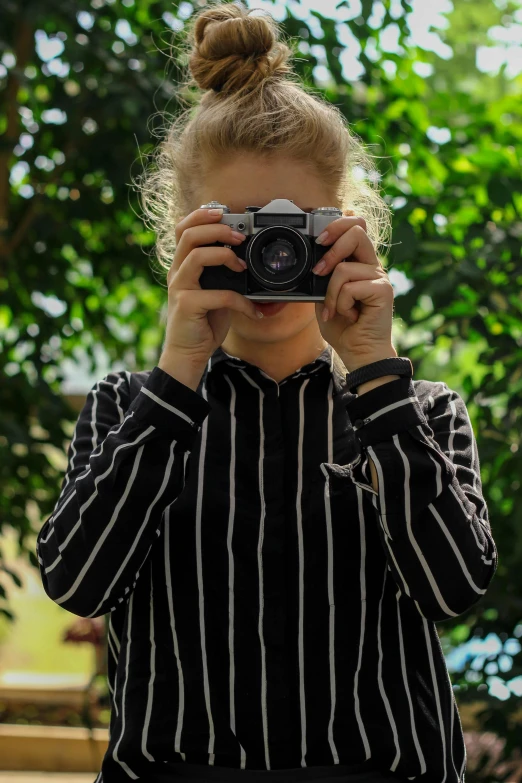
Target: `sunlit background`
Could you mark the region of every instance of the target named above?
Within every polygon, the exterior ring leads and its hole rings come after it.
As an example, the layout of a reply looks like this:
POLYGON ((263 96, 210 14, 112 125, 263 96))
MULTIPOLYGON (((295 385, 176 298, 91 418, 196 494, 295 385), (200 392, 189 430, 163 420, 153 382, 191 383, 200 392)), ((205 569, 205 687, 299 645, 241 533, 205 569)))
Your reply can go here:
MULTIPOLYGON (((84 726, 85 693, 88 685, 94 694, 99 686, 100 646, 96 636, 81 642, 82 629, 79 620, 49 600, 43 591, 38 572, 18 550, 18 530, 10 525, 5 506, 0 544, 6 571, 0 573, 0 587, 15 620, 0 615, 0 722, 38 726, 42 703, 48 707, 53 722, 72 727, 84 726), (63 641, 67 633, 78 638, 63 641), (15 582, 7 572, 15 572, 15 582), (16 702, 18 713, 10 708, 16 702)), ((522 4, 502 1, 461 2, 457 8, 448 0, 412 0, 409 12, 406 3, 395 0, 386 3, 374 2, 367 25, 379 34, 365 45, 364 56, 380 65, 390 82, 399 77, 400 58, 414 47, 424 54, 413 65, 413 72, 427 80, 437 71, 446 79, 444 90, 454 77, 462 87, 469 75, 463 70, 469 49, 476 41, 474 71, 469 73, 470 93, 483 98, 494 80, 501 94, 517 94, 522 104, 522 4), (411 37, 401 39, 399 20, 407 20, 411 37), (383 28, 386 13, 393 20, 383 28), (453 26, 460 35, 448 35, 453 26)), ((248 1, 248 7, 268 10, 283 24, 289 15, 305 24, 314 41, 301 40, 298 51, 314 58, 313 76, 316 86, 334 89, 339 80, 333 79, 323 38, 324 25, 320 17, 333 20, 343 80, 355 86, 367 71, 361 60, 361 40, 353 33, 368 4, 354 0, 248 1)), ((451 637, 440 636, 452 674, 468 667, 467 680, 472 683, 474 669, 488 693, 500 702, 522 696, 522 673, 520 661, 522 618, 517 625, 501 636, 493 632, 470 640, 464 625, 454 629, 451 637)), ((23 94, 19 100, 20 130, 9 161, 12 198, 30 201, 35 198, 34 169, 44 177, 66 161, 63 150, 39 151, 39 127, 68 126, 67 110, 49 102, 42 80, 38 82, 43 108, 37 121, 23 94)), ((123 343, 119 362, 103 341, 95 338, 88 347, 78 344, 59 360, 63 376, 58 389, 77 412, 91 386, 112 369, 129 368, 130 355, 122 351, 133 335, 124 321, 137 305, 134 293, 119 303, 118 316, 110 325, 123 343)), ((68 40, 59 29, 34 29, 34 57, 24 70, 28 87, 36 73, 60 80, 69 99, 79 88, 67 56, 68 40)), ((86 45, 103 7, 122 8, 122 16, 114 25, 113 54, 122 55, 139 42, 128 15, 150 5, 139 0, 94 0, 90 3, 75 2, 78 44, 86 45)), ((380 155, 393 155, 394 190, 388 201, 395 212, 407 207, 412 193, 408 160, 415 142, 406 135, 392 152, 383 138, 380 155)), ((29 304, 40 311, 42 319, 59 319, 71 310, 70 334, 83 322, 70 303, 51 292, 32 289, 29 304)), ((458 362, 448 343, 434 343, 426 368, 460 390, 458 362)), ((161 15, 164 36, 183 29, 183 21, 193 13, 196 3, 156 3, 161 15)), ((393 326, 398 344, 405 350, 433 337, 433 323, 407 327, 400 317, 393 326)), ((432 124, 425 129, 426 146, 430 141, 435 152, 454 140, 454 128, 432 124)), ((5 99, 10 72, 18 65, 8 41, 1 41, 0 84, 5 99)), ((502 126, 516 126, 511 147, 521 163, 522 116, 518 108, 503 115, 502 126)), ((17 339, 16 352, 4 364, 4 384, 18 373, 30 343, 17 339)), ((412 290, 416 282, 402 269, 392 267, 389 272, 397 300, 412 290)), ((12 309, 0 299, 0 336, 7 346, 14 333, 12 309)), ((80 200, 80 190, 64 180, 52 194, 65 205, 80 200)), ((100 177, 100 199, 110 206, 115 197, 109 177, 100 177)), ((82 132, 95 143, 99 124, 86 113, 82 132)), ((64 452, 50 446, 49 459, 58 472, 65 470, 64 452)), ((442 237, 448 226, 448 216, 434 209, 434 229, 442 237)), ((47 240, 35 239, 34 256, 46 261, 47 240)), ((91 274, 87 257, 76 264, 77 280, 91 274)), ((130 56, 127 67, 138 74, 146 70, 146 64, 130 56)), ((423 292, 417 305, 429 313, 434 301, 423 292)), ((489 230, 506 233, 500 212, 489 230)), ((96 714, 100 724, 109 722, 106 702, 96 714)), ((49 353, 60 350, 60 337, 50 336, 49 353)), ((27 326, 28 338, 37 337, 40 327, 32 323, 27 326)), ((6 130, 5 106, 0 118, 0 134, 6 130)), ((512 773, 511 782, 522 781, 522 765, 519 773, 512 773)), ((476 354, 462 354, 471 367, 476 354)), ((151 337, 151 362, 157 347, 151 337)), ((35 531, 43 521, 35 516, 33 524, 35 531)), ((70 249, 70 262, 75 264, 78 257, 70 249)), ((130 156, 125 165, 129 170, 134 161, 130 156)), ((137 238, 140 231, 133 223, 132 231, 137 238)), ((489 619, 496 620, 495 610, 491 609, 489 619)), ((369 108, 367 123, 374 123, 369 108)), ((126 171, 121 179, 131 181, 126 171)), ((501 334, 499 326, 490 332, 501 334)), ((151 97, 150 114, 155 110, 151 97)), ((360 121, 357 130, 363 136, 360 121)))

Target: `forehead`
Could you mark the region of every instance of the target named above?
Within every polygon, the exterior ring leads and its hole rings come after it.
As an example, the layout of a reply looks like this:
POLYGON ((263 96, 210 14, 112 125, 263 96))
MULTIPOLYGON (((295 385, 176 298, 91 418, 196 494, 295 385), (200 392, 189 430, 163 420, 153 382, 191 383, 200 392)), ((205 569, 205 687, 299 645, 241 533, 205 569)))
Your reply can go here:
POLYGON ((333 206, 337 200, 334 187, 326 179, 310 162, 293 160, 280 155, 240 155, 207 167, 200 186, 200 193, 205 199, 199 203, 206 203, 211 200, 218 200, 229 207, 232 213, 243 213, 247 206, 266 207, 273 199, 282 198, 292 200, 295 205, 307 213, 320 206, 333 206))

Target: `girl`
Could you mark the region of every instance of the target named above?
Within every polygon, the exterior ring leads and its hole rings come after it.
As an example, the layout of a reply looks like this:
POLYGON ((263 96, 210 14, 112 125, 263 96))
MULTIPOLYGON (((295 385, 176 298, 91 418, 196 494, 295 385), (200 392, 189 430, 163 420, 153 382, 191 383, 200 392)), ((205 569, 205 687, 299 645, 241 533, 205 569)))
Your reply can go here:
POLYGON ((159 147, 159 159, 142 184, 146 212, 157 231, 157 253, 167 272, 168 312, 165 339, 158 363, 150 372, 111 372, 90 390, 69 447, 67 471, 56 507, 39 532, 37 548, 43 585, 50 598, 74 614, 93 618, 110 612, 108 663, 112 707, 109 745, 96 783, 191 781, 343 781, 422 780, 428 783, 464 783, 466 757, 462 728, 435 623, 464 613, 483 596, 496 570, 497 556, 481 486, 477 448, 464 401, 444 383, 413 379, 410 361, 398 356, 392 342, 393 288, 375 252, 390 230, 388 208, 375 187, 354 176, 356 165, 371 173, 371 160, 336 108, 306 91, 290 74, 289 51, 270 15, 255 15, 236 3, 213 4, 202 9, 190 24, 190 71, 203 93, 197 110, 181 115, 159 147), (238 214, 255 205, 262 208, 276 198, 287 198, 304 211, 334 206, 343 212, 317 241, 329 249, 313 273, 331 275, 324 302, 292 302, 264 305, 229 290, 203 290, 198 280, 205 266, 224 266, 238 275, 246 273, 235 252, 246 238, 222 222, 222 212, 200 207, 214 200, 238 214))

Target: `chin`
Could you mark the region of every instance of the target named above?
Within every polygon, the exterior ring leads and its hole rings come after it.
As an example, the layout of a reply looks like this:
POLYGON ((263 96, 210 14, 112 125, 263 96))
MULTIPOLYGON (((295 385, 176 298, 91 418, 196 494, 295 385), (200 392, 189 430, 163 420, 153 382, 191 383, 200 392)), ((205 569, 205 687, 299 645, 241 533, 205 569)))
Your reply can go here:
POLYGON ((231 322, 231 329, 246 339, 262 342, 277 342, 290 339, 309 327, 312 320, 315 320, 315 303, 308 303, 294 302, 289 304, 282 312, 273 316, 268 316, 256 323, 249 318, 233 311, 231 322))

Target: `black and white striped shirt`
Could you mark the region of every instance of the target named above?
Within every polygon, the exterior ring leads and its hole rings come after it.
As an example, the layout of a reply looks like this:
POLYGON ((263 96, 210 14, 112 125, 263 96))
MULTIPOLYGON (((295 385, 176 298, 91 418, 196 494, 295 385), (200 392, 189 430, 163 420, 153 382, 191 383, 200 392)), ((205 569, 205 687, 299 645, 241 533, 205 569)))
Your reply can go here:
POLYGON ((90 389, 69 446, 67 470, 56 507, 38 535, 37 552, 44 589, 51 599, 74 614, 92 618, 110 612, 108 663, 112 704, 109 745, 97 783, 129 783, 175 762, 264 770, 367 762, 368 768, 426 783, 463 783, 466 758, 462 727, 435 623, 464 613, 484 595, 498 564, 482 489, 476 443, 465 404, 445 383, 400 378, 358 396, 350 393, 328 346, 317 359, 278 383, 259 368, 218 348, 209 361, 196 393, 156 366, 151 372, 111 372, 90 389), (380 491, 373 490, 368 458, 375 463, 380 491))

